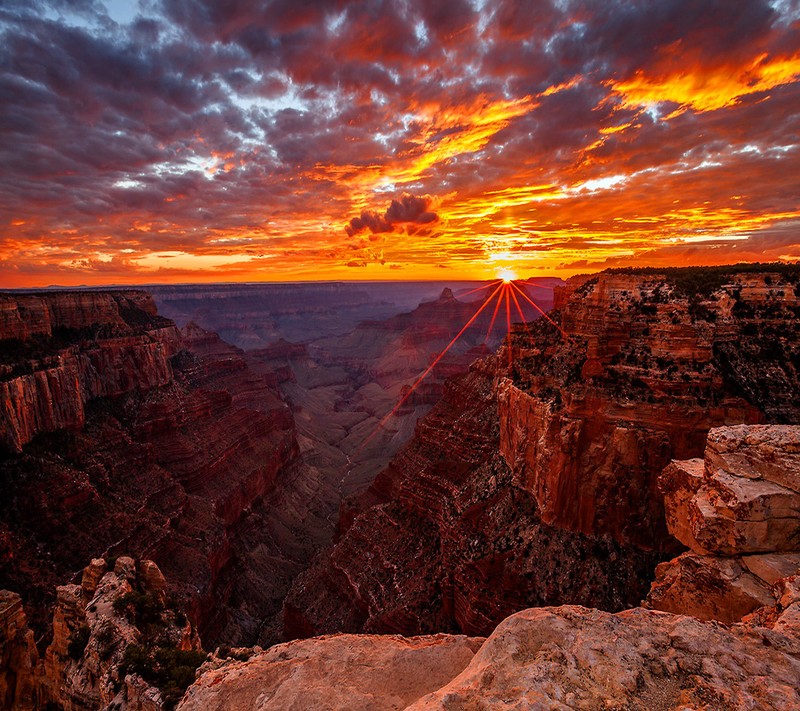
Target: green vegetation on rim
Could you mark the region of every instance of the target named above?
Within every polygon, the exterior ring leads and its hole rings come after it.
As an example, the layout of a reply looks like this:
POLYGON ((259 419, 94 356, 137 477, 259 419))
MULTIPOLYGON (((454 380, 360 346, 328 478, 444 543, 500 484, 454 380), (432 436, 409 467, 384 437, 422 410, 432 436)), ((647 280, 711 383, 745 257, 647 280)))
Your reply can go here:
POLYGON ((770 273, 779 275, 783 283, 797 284, 800 280, 800 263, 777 263, 742 263, 730 265, 714 266, 660 267, 625 267, 608 269, 606 273, 617 274, 644 275, 663 275, 668 283, 672 284, 680 294, 688 297, 695 296, 708 296, 723 286, 732 277, 738 274, 770 273))

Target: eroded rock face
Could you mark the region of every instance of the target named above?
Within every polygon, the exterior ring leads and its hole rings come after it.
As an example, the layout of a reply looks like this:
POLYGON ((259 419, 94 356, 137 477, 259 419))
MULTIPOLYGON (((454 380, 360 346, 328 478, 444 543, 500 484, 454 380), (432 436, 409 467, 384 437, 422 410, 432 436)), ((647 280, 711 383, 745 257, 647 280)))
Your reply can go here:
POLYGON ((10 591, 0 590, 0 707, 9 709, 18 706, 24 708, 33 708, 38 698, 35 686, 35 674, 38 661, 38 653, 35 645, 33 632, 29 629, 20 596, 10 591))
POLYGON ((247 638, 259 625, 260 600, 232 600, 231 570, 247 558, 237 527, 274 485, 281 472, 295 461, 298 450, 292 413, 280 394, 276 375, 213 335, 192 326, 180 333, 171 322, 156 315, 152 299, 142 292, 114 292, 48 293, 29 297, 0 295, 5 312, 0 369, 0 427, 0 585, 24 594, 30 622, 38 637, 47 637, 54 589, 93 557, 130 554, 154 559, 165 572, 174 591, 184 596, 210 642, 224 629, 247 638), (233 613, 240 605, 248 611, 247 617, 233 613))
POLYGON ((197 682, 187 691, 179 710, 284 709, 463 710, 506 708, 525 709, 625 709, 648 711, 655 709, 723 708, 796 709, 800 701, 800 607, 798 590, 789 584, 784 607, 778 608, 769 626, 739 625, 728 627, 683 616, 637 608, 614 614, 573 606, 525 609, 504 620, 486 641, 446 635, 403 639, 395 636, 338 635, 278 645, 245 661, 211 662, 203 668, 197 682))
POLYGON ((178 707, 181 711, 216 711, 246 709, 257 711, 283 711, 287 709, 327 709, 331 711, 376 711, 380 709, 402 709, 445 684, 465 669, 484 639, 445 635, 406 638, 394 636, 335 635, 278 645, 243 662, 232 661, 208 664, 178 707))
POLYGON ((144 391, 171 383, 173 375, 169 358, 177 352, 179 336, 173 323, 156 315, 155 305, 147 293, 133 292, 70 292, 50 293, 39 296, 0 296, 0 342, 7 354, 0 362, 0 445, 17 453, 39 433, 80 427, 85 423, 87 402, 95 398, 117 396, 135 390, 144 391))
POLYGON ((519 328, 511 342, 515 365, 500 390, 501 451, 513 472, 516 484, 535 495, 544 522, 594 535, 603 532, 638 545, 659 547, 667 541, 657 477, 670 460, 702 456, 707 430, 725 424, 800 421, 800 388, 795 363, 800 352, 795 285, 776 275, 729 274, 720 289, 707 294, 685 292, 670 275, 604 272, 591 278, 574 278, 556 295, 559 309, 553 315, 563 332, 542 321, 531 328, 532 338, 519 328))
MULTIPOLYGON (((485 643, 462 674, 446 686, 409 707, 416 710, 429 709, 461 710, 498 707, 527 708, 623 709, 736 708, 794 709, 800 702, 797 684, 800 672, 798 628, 794 622, 781 631, 737 626, 731 629, 683 616, 651 612, 639 608, 613 614, 573 607, 527 609, 505 620, 485 643)), ((787 620, 796 612, 791 608, 782 614, 787 620)))
POLYGON ((198 636, 184 614, 174 607, 165 606, 160 594, 162 575, 153 561, 126 559, 111 572, 103 559, 96 559, 84 569, 81 585, 58 586, 54 615, 52 639, 41 660, 33 641, 33 632, 27 627, 19 596, 0 590, 0 628, 3 656, 0 660, 0 690, 4 708, 26 711, 51 706, 68 711, 93 711, 100 708, 114 708, 141 711, 158 711, 175 706, 174 691, 164 686, 166 692, 156 686, 153 677, 143 678, 140 674, 159 660, 159 653, 189 652, 196 666, 204 659, 198 636))
POLYGON ((763 606, 775 605, 777 597, 774 586, 780 579, 797 574, 800 566, 800 426, 741 426, 714 428, 709 432, 704 460, 672 461, 663 473, 659 482, 665 498, 666 518, 670 532, 692 550, 657 567, 656 579, 647 598, 648 605, 658 609, 685 612, 701 618, 733 622, 763 606))

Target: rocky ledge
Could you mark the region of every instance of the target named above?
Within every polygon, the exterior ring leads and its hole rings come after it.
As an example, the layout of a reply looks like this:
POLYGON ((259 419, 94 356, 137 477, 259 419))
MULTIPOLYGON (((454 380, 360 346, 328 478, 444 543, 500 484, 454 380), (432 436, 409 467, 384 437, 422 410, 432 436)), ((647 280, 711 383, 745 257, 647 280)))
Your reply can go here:
POLYGON ((661 566, 646 605, 613 614, 578 606, 530 608, 507 617, 486 640, 453 635, 405 638, 394 636, 336 635, 287 643, 253 655, 248 661, 213 661, 204 666, 179 706, 182 711, 222 711, 248 707, 259 711, 307 707, 331 709, 619 709, 649 711, 656 709, 796 709, 800 704, 800 555, 797 544, 800 528, 800 426, 740 426, 711 429, 703 459, 671 462, 660 477, 670 531, 693 550, 661 566), (738 578, 724 577, 725 571, 739 570, 738 578))
POLYGON ((700 618, 732 622, 765 606, 774 606, 782 594, 781 579, 800 572, 800 426, 736 426, 712 429, 709 433, 704 458, 672 462, 660 476, 659 485, 664 494, 669 531, 691 550, 658 566, 647 604, 657 609, 684 612, 700 618))
POLYGON ((649 711, 656 709, 796 709, 800 703, 800 579, 795 578, 772 628, 740 624, 729 627, 688 617, 638 608, 614 614, 573 606, 527 609, 504 620, 482 645, 479 639, 445 635, 409 638, 338 635, 279 645, 244 662, 209 663, 181 702, 180 711, 232 711, 244 708, 263 711, 320 707, 332 711, 430 710, 517 709, 619 709, 649 711))

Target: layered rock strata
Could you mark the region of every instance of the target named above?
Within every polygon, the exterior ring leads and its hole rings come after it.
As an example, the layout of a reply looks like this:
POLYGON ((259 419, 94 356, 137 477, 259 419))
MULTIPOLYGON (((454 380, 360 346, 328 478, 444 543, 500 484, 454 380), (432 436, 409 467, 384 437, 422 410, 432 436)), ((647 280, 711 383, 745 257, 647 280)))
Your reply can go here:
POLYGON ((678 271, 674 274, 605 272, 591 278, 573 278, 556 295, 559 308, 552 316, 561 329, 532 327, 530 334, 518 331, 512 341, 514 366, 500 388, 501 451, 513 472, 515 484, 535 495, 544 522, 586 533, 609 533, 618 540, 656 548, 667 540, 657 477, 670 460, 701 456, 709 428, 726 424, 800 421, 800 320, 800 301, 796 293, 798 273, 736 273, 734 268, 717 290, 707 293, 684 284, 693 273, 702 285, 709 277, 700 270, 678 271))
POLYGON ((713 429, 709 432, 704 459, 672 462, 662 473, 659 482, 665 498, 667 524, 671 533, 691 550, 660 566, 646 602, 656 609, 687 612, 700 618, 734 622, 763 606, 774 606, 780 595, 777 585, 782 578, 800 573, 800 426, 737 426, 713 429))
POLYGON ((800 306, 798 302, 800 271, 746 272, 715 272, 709 289, 705 270, 680 270, 674 273, 608 273, 572 280, 558 294, 560 308, 537 322, 516 328, 496 357, 475 364, 470 374, 447 384, 442 401, 418 424, 414 438, 377 478, 366 494, 346 502, 340 517, 339 542, 294 583, 285 603, 285 631, 290 638, 341 630, 416 634, 450 629, 486 635, 507 615, 526 606, 575 603, 616 611, 638 603, 648 590, 656 562, 679 551, 665 524, 663 496, 656 485, 661 471, 672 460, 702 456, 709 429, 728 424, 800 421, 800 306))
POLYGON ((56 294, 8 296, 0 294, 0 339, 3 355, 0 359, 0 445, 17 453, 38 434, 63 429, 78 429, 85 424, 87 403, 95 398, 118 396, 135 390, 144 391, 168 384, 173 377, 170 359, 179 348, 179 336, 173 323, 157 316, 153 300, 143 292, 60 292, 56 294))
POLYGON ((279 393, 277 375, 213 335, 191 325, 182 332, 156 314, 152 300, 145 293, 124 291, 3 295, 3 339, 0 411, 0 440, 6 447, 0 454, 0 585, 22 593, 36 637, 46 637, 55 585, 71 576, 92 556, 130 554, 155 559, 170 579, 173 592, 183 595, 210 642, 222 631, 254 639, 263 614, 259 600, 237 598, 232 575, 247 560, 251 546, 243 545, 239 527, 272 489, 280 474, 297 460, 298 448, 292 412, 279 393))

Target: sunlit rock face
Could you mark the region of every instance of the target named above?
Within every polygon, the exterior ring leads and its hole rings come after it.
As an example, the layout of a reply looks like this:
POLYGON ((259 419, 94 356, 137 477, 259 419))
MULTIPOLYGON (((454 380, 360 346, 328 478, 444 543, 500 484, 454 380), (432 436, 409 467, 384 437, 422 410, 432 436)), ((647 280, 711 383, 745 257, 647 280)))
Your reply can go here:
POLYGON ((740 426, 711 429, 703 460, 673 461, 662 474, 658 483, 665 496, 666 518, 669 531, 691 550, 660 566, 646 603, 654 608, 691 614, 697 617, 732 622, 764 606, 774 606, 781 595, 780 580, 800 572, 800 426, 740 426))
POLYGON ((179 337, 174 324, 156 315, 156 308, 148 294, 133 292, 63 292, 55 294, 9 296, 0 294, 0 341, 4 345, 0 366, 0 445, 17 453, 38 434, 65 429, 78 429, 85 423, 87 403, 96 398, 118 396, 134 391, 144 391, 171 383, 174 374, 169 360, 178 350, 179 337))
POLYGON ((679 270, 674 273, 603 273, 592 278, 571 280, 557 295, 560 309, 526 327, 517 327, 496 356, 474 364, 468 376, 449 382, 442 399, 417 427, 415 437, 374 481, 367 493, 343 506, 339 542, 294 584, 284 604, 286 634, 291 637, 341 630, 423 633, 448 629, 487 635, 503 617, 526 606, 576 603, 614 611, 637 604, 646 595, 656 562, 680 550, 667 529, 658 477, 673 458, 702 457, 709 429, 725 424, 800 421, 798 273, 720 273, 679 270))
POLYGON ((140 291, 48 292, 29 296, 3 295, 2 350, 0 381, 0 584, 23 594, 32 626, 42 636, 48 628, 54 588, 93 556, 127 554, 144 555, 156 561, 166 573, 174 591, 185 597, 208 640, 222 632, 255 637, 265 600, 232 600, 231 578, 248 553, 237 527, 272 489, 281 472, 296 460, 298 450, 292 413, 278 390, 278 376, 213 335, 192 326, 181 333, 172 322, 158 316, 151 298, 140 291), (249 603, 247 616, 232 612, 249 603))
POLYGON ((206 665, 180 704, 180 711, 255 709, 261 711, 297 708, 379 711, 394 709, 421 710, 519 708, 635 709, 736 708, 794 710, 800 702, 797 680, 800 676, 800 596, 788 597, 768 627, 740 623, 730 628, 684 616, 636 608, 615 614, 573 606, 526 609, 504 620, 485 642, 460 636, 413 637, 337 635, 282 644, 243 661, 215 661, 206 665))
POLYGON ((666 539, 661 499, 656 486, 657 477, 670 460, 701 456, 709 428, 725 424, 800 421, 800 346, 796 274, 726 274, 716 289, 708 276, 679 271, 675 274, 603 273, 589 279, 576 277, 557 293, 559 332, 546 322, 532 326, 533 338, 518 330, 512 341, 515 365, 499 388, 501 449, 518 486, 534 494, 544 522, 586 533, 608 533, 618 540, 658 548, 666 539))
POLYGON ((183 711, 213 709, 253 709, 281 711, 292 708, 325 709, 344 711, 371 711, 375 709, 404 709, 422 697, 440 688, 465 669, 484 640, 480 638, 446 635, 405 638, 396 636, 334 635, 278 645, 264 652, 257 652, 246 661, 215 661, 207 665, 196 683, 191 687, 178 708, 183 711))

